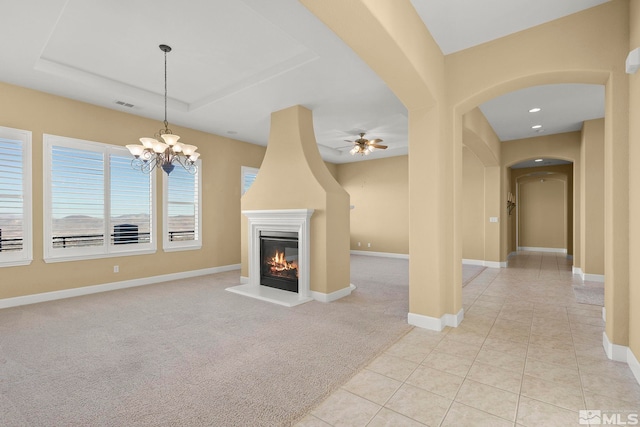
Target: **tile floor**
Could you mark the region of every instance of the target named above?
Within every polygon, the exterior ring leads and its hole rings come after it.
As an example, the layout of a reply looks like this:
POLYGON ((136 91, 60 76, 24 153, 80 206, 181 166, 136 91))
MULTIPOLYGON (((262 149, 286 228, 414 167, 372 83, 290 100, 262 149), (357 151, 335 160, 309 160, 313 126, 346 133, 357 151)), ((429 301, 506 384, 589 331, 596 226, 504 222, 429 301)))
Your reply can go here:
POLYGON ((576 303, 572 287, 582 282, 571 274, 571 263, 564 255, 530 252, 512 256, 507 269, 486 269, 463 289, 464 322, 458 327, 436 332, 415 328, 330 396, 295 426, 299 427, 332 426, 492 426, 579 426, 579 409, 600 410, 609 416, 619 412, 621 421, 634 420, 627 415, 640 413, 640 387, 627 365, 607 359, 602 344, 603 323, 601 306, 576 303))

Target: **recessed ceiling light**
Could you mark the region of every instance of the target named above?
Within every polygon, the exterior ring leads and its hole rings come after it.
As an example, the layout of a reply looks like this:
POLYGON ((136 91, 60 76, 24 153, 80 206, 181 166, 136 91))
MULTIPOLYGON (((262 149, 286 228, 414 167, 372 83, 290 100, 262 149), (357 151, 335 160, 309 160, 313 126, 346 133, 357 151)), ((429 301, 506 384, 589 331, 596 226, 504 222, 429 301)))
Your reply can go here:
POLYGON ((542 125, 538 125, 540 124, 532 126, 532 129, 538 129, 542 128, 542 125))
POLYGON ((541 108, 537 107, 533 108, 528 111, 531 113, 533 113, 541 111, 541 108))
POLYGON ((536 159, 533 161, 537 162, 541 162, 544 160, 542 159, 536 159))

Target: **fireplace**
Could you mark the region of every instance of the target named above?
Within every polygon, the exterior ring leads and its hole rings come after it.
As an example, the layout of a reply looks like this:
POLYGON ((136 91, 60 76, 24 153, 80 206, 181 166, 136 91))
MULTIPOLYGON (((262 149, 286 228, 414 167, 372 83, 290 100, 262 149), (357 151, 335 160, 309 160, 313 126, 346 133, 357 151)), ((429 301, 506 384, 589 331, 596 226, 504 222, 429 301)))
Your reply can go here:
POLYGON ((247 210, 241 212, 248 218, 248 270, 249 276, 244 284, 227 288, 228 291, 242 295, 291 307, 313 300, 310 284, 310 219, 314 211, 313 209, 286 209, 282 210, 247 210))
POLYGON ((297 293, 298 291, 298 271, 299 267, 298 250, 298 233, 294 232, 260 231, 260 283, 261 285, 297 293))

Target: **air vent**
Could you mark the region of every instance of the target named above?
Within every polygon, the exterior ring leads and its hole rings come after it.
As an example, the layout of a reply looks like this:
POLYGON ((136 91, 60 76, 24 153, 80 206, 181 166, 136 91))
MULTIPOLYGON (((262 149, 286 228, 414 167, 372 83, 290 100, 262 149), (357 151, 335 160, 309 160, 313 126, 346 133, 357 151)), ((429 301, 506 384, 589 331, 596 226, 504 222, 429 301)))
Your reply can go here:
POLYGON ((116 101, 115 103, 118 105, 123 106, 129 108, 130 108, 134 107, 134 104, 128 103, 121 101, 116 101))

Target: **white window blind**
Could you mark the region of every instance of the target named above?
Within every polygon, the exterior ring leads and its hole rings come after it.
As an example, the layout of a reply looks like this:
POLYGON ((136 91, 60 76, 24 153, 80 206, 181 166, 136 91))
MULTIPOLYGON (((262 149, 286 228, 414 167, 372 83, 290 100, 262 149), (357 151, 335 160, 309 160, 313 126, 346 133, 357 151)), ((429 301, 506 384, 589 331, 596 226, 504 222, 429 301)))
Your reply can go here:
POLYGON ((32 260, 31 215, 31 132, 15 129, 0 127, 0 266, 11 266, 29 264, 32 260))
POLYGON ((51 153, 51 244, 53 248, 65 249, 70 248, 105 246, 105 225, 104 216, 105 210, 104 153, 63 146, 51 146, 51 153))
POLYGON ((153 236, 154 177, 131 168, 131 158, 126 149, 122 147, 50 135, 45 135, 45 261, 59 261, 102 257, 123 253, 147 253, 155 251, 155 240, 153 236))
POLYGON ((164 246, 165 250, 201 248, 201 169, 198 165, 198 171, 194 176, 181 167, 176 167, 169 175, 163 174, 165 191, 164 202, 164 246))
POLYGON ((145 243, 150 243, 151 239, 153 218, 152 203, 153 196, 150 175, 143 173, 139 170, 134 170, 131 166, 131 155, 110 154, 110 179, 111 183, 110 190, 111 205, 110 228, 112 234, 110 242, 113 245, 129 245, 145 243))
POLYGON ((253 183, 254 182, 259 171, 259 169, 245 166, 242 166, 241 169, 242 196, 246 193, 253 183))

